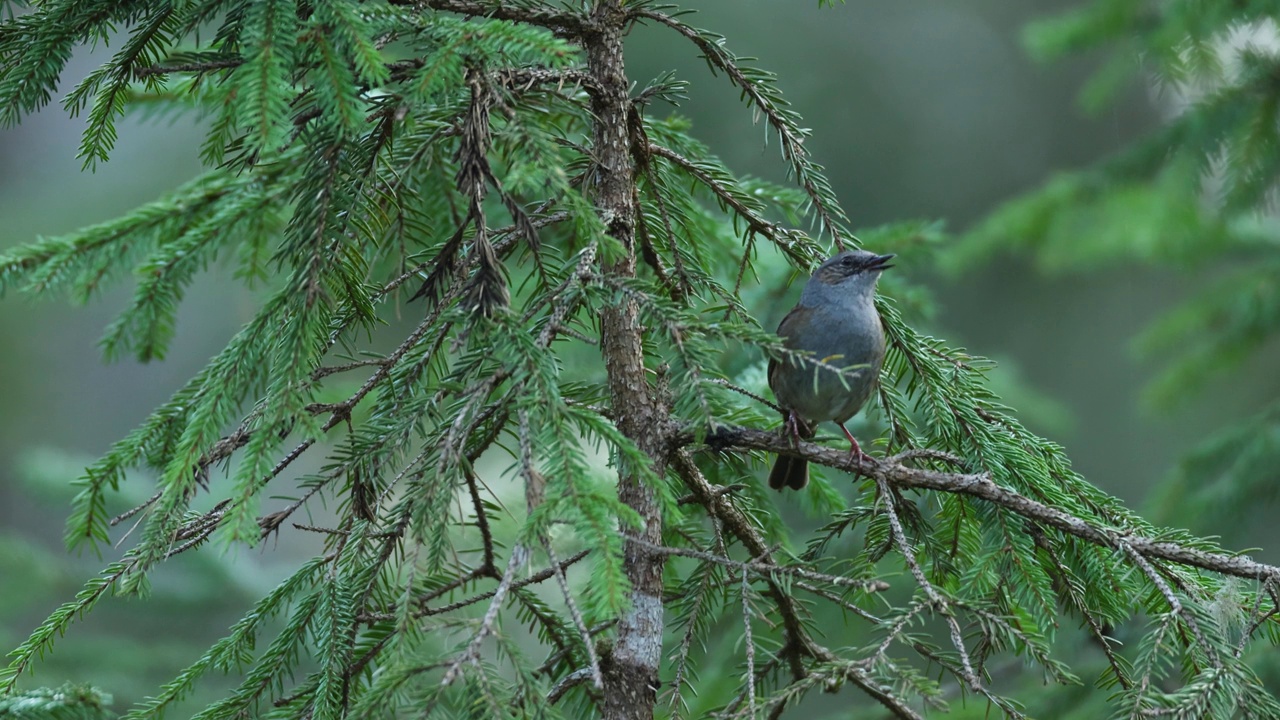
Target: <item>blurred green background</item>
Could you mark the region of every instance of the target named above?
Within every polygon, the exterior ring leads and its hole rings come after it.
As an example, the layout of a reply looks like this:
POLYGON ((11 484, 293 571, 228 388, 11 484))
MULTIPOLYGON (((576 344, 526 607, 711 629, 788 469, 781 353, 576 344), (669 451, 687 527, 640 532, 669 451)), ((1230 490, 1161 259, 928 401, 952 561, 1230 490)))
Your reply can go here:
MULTIPOLYGON (((776 72, 790 101, 814 132, 807 148, 822 163, 856 228, 912 218, 942 221, 950 233, 961 233, 1003 201, 1036 187, 1058 171, 1085 167, 1153 127, 1162 118, 1162 100, 1140 85, 1129 87, 1116 105, 1092 118, 1079 110, 1075 95, 1100 58, 1085 57, 1046 66, 1031 61, 1018 39, 1024 23, 1070 5, 1040 0, 922 0, 911 3, 857 3, 821 10, 814 0, 702 0, 691 23, 726 35, 730 47, 776 72)), ((1046 276, 1033 266, 1007 259, 959 274, 931 270, 933 258, 905 262, 939 300, 931 331, 1002 363, 994 381, 1032 429, 1065 445, 1075 465, 1089 480, 1141 509, 1182 452, 1209 432, 1256 409, 1278 382, 1263 358, 1176 413, 1150 411, 1140 403, 1141 390, 1156 368, 1137 361, 1130 342, 1141 328, 1197 287, 1214 269, 1181 274, 1129 265, 1079 274, 1046 276)), ((164 362, 103 364, 95 342, 130 291, 127 281, 78 308, 6 296, 0 309, 0 535, 0 645, 12 647, 109 558, 67 558, 61 538, 71 487, 82 466, 131 429, 207 360, 252 315, 254 297, 216 267, 196 284, 183 306, 173 351, 164 362)), ((87 681, 116 694, 117 708, 141 698, 190 662, 289 566, 296 532, 265 552, 193 553, 160 569, 152 601, 109 599, 64 641, 37 677, 40 685, 87 681), (119 662, 101 662, 102 653, 124 655, 119 662)), ((132 116, 122 123, 113 161, 87 174, 75 157, 82 120, 70 119, 56 105, 0 134, 0 248, 107 220, 197 174, 201 132, 190 121, 132 116)), ((640 84, 669 69, 693 85, 679 112, 692 119, 696 133, 736 171, 781 181, 785 178, 777 147, 738 102, 737 93, 669 32, 642 26, 632 33, 628 61, 631 77, 640 84)), ((1241 524, 1191 529, 1220 536, 1228 548, 1263 544, 1241 524)), ((65 76, 65 91, 94 66, 95 55, 81 51, 65 76)), ((789 305, 754 308, 763 325, 771 328, 789 305)), ((149 478, 136 478, 126 490, 138 501, 150 494, 149 478)), ((1156 521, 1192 523, 1192 513, 1156 521)))

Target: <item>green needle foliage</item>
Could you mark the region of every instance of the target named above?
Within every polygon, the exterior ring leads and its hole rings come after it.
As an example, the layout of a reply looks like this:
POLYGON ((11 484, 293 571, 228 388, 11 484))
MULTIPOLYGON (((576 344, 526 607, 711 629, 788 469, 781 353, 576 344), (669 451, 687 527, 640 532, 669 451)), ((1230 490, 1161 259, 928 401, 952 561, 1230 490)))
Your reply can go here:
MULTIPOLYGON (((106 357, 158 361, 166 355, 185 288, 208 267, 230 265, 243 283, 263 287, 259 311, 202 370, 83 474, 66 533, 69 546, 106 550, 119 523, 142 519, 131 546, 12 651, 0 678, 4 702, 71 625, 109 593, 146 595, 150 573, 186 553, 255 545, 277 533, 310 532, 323 546, 253 607, 221 639, 124 717, 161 718, 211 674, 231 676, 236 687, 195 715, 203 720, 248 717, 774 717, 823 692, 838 694, 842 707, 909 718, 961 706, 1021 718, 1045 694, 1006 681, 1010 664, 1060 688, 1087 687, 1115 717, 1280 717, 1280 706, 1247 662, 1253 645, 1278 642, 1278 569, 1221 552, 1211 541, 1148 523, 1074 473, 1061 447, 1028 432, 987 386, 988 363, 913 328, 928 295, 901 278, 887 278, 880 306, 890 345, 878 398, 880 423, 859 429, 887 455, 858 468, 845 454, 807 443, 790 449, 762 392, 765 355, 785 352, 751 314, 782 266, 808 271, 832 249, 857 243, 825 176, 804 148, 805 132, 770 75, 730 52, 723 38, 688 25, 677 9, 644 2, 257 0, 49 0, 0 23, 0 117, 12 124, 49 102, 74 47, 102 42, 121 49, 71 91, 65 108, 89 116, 80 151, 88 167, 109 159, 118 118, 135 108, 195 115, 207 126, 204 175, 123 217, 0 255, 0 290, 87 300, 101 285, 133 276, 134 298, 102 338, 106 357), (669 75, 633 86, 621 64, 623 35, 634 23, 657 24, 688 42, 766 126, 794 182, 790 188, 732 174, 680 118, 659 116, 686 88, 669 75), (827 523, 812 534, 789 529, 764 486, 761 460, 780 449, 862 477, 816 476, 804 499, 827 523), (155 478, 154 496, 136 509, 117 507, 122 483, 141 472, 155 478), (1081 675, 1066 663, 1080 637, 1095 643, 1081 675)), ((929 224, 901 223, 861 233, 879 251, 932 252, 929 224)), ((1160 169, 1169 185, 1200 178, 1207 164, 1178 161, 1152 145, 1122 166, 1160 169)), ((1046 203, 1106 197, 1085 177, 1016 217, 1048 224, 1046 203)), ((1185 17, 1150 40, 1178 46, 1204 29, 1185 17)), ((1265 191, 1247 172, 1225 184, 1228 199, 1265 191)), ((1204 126, 1183 121, 1165 134, 1206 146, 1204 126)), ((1048 38, 1065 48, 1099 29, 1076 19, 1084 30, 1048 38)), ((1203 219, 1225 243, 1247 228, 1203 219)))

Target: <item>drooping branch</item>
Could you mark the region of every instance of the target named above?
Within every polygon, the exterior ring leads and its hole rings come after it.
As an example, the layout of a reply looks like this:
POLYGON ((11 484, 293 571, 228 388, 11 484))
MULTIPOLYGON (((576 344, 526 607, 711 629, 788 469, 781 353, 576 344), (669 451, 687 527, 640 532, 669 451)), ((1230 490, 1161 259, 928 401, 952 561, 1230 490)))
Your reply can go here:
MULTIPOLYGON (((754 565, 761 568, 779 568, 772 558, 773 552, 749 518, 722 492, 709 483, 693 461, 687 449, 680 448, 673 456, 673 468, 691 492, 692 501, 700 504, 747 549, 753 559, 752 563, 734 564, 744 571, 754 565)), ((789 663, 792 679, 792 689, 799 691, 814 685, 815 671, 805 666, 804 657, 824 665, 840 662, 836 654, 814 641, 805 628, 803 605, 779 583, 772 572, 763 576, 768 586, 766 595, 775 605, 782 618, 783 645, 772 660, 756 670, 758 675, 784 660, 789 663)), ((863 668, 845 664, 843 677, 877 700, 898 718, 919 718, 904 700, 893 692, 870 679, 863 668)), ((745 691, 725 709, 731 713, 748 701, 750 693, 745 691)), ((870 580, 862 585, 866 590, 875 591, 886 589, 885 583, 870 580)), ((724 559, 676 550, 674 554, 690 554, 700 559, 722 563, 724 559)), ((794 586, 806 586, 801 576, 791 579, 794 586)), ((780 712, 785 705, 785 700, 773 705, 773 712, 780 712)), ((820 588, 809 586, 811 590, 821 592, 820 588)))
MULTIPOLYGON (((1149 560, 1162 560, 1236 577, 1254 580, 1280 580, 1280 567, 1258 562, 1245 555, 1231 555, 1133 534, 1123 528, 1108 527, 1063 511, 996 484, 987 473, 947 473, 904 465, 899 457, 862 459, 861 463, 850 458, 849 452, 805 442, 793 446, 790 439, 777 433, 747 428, 719 428, 707 437, 708 445, 715 450, 749 451, 755 450, 806 458, 810 462, 872 478, 900 489, 921 489, 966 495, 990 502, 1024 518, 1103 547, 1130 550, 1149 560)), ((683 433, 675 440, 684 447, 694 442, 693 433, 683 433)))
MULTIPOLYGON (((1203 648, 1213 663, 1215 654, 1193 618, 1178 598, 1191 592, 1178 576, 1156 568, 1164 561, 1260 581, 1266 589, 1273 585, 1280 568, 1224 553, 1137 534, 1132 528, 1114 527, 1101 518, 1079 517, 995 484, 986 473, 955 473, 912 467, 907 463, 963 464, 960 459, 938 451, 914 449, 889 458, 851 461, 846 451, 804 443, 792 448, 790 439, 774 433, 731 427, 710 432, 705 446, 714 452, 756 450, 800 456, 822 465, 867 476, 876 482, 886 503, 897 489, 922 489, 968 495, 988 502, 1030 521, 1028 528, 1055 529, 1100 546, 1115 549, 1120 558, 1127 557, 1165 598, 1176 615, 1186 622, 1193 644, 1203 648)), ((836 672, 881 702, 897 717, 916 717, 895 693, 883 691, 863 673, 876 667, 900 668, 884 654, 892 643, 900 642, 939 666, 1012 717, 1020 717, 1015 706, 982 684, 982 668, 970 662, 952 609, 973 616, 980 626, 999 626, 999 632, 1011 636, 1052 676, 1068 683, 1072 678, 1032 637, 998 613, 940 595, 911 556, 910 542, 895 511, 888 509, 893 541, 901 550, 926 597, 912 611, 890 623, 818 587, 805 588, 887 630, 879 649, 864 658, 849 660, 813 644, 815 663, 802 665, 791 683, 770 697, 768 708, 776 712, 836 672), (946 658, 933 648, 903 634, 915 616, 928 612, 941 613, 947 621, 958 655, 946 658)), ((673 440, 678 444, 676 469, 692 490, 691 500, 706 507, 717 523, 733 532, 732 503, 724 492, 702 481, 690 459, 693 434, 681 433, 673 440)), ((750 566, 703 552, 665 547, 662 551, 743 569, 750 566)), ((722 717, 735 717, 750 701, 750 692, 744 691, 721 712, 722 717)), ((786 638, 782 648, 765 666, 773 667, 785 658, 786 638)), ((1274 614, 1261 611, 1259 602, 1253 613, 1259 625, 1274 614)), ((778 606, 785 618, 792 601, 787 596, 778 606)), ((790 585, 799 587, 802 581, 797 578, 790 585)))
MULTIPOLYGON (((768 545, 756 529, 754 523, 723 494, 716 491, 702 474, 686 451, 682 450, 676 453, 673 464, 675 470, 692 494, 695 501, 703 505, 732 535, 738 539, 757 562, 773 565, 772 554, 768 545)), ((815 643, 804 629, 800 607, 793 597, 770 578, 769 596, 775 602, 782 617, 786 644, 793 649, 792 675, 798 678, 804 674, 797 657, 799 653, 818 658, 829 656, 829 652, 815 643)))
POLYGON ((843 226, 846 219, 834 199, 830 186, 818 167, 810 161, 808 151, 803 144, 807 131, 801 129, 794 112, 786 109, 787 103, 773 84, 771 75, 742 67, 737 58, 725 48, 720 37, 689 26, 672 15, 646 8, 638 8, 632 12, 632 18, 653 20, 672 29, 693 43, 702 53, 704 58, 713 69, 724 73, 733 85, 741 89, 744 98, 762 114, 778 136, 784 160, 790 162, 795 179, 810 197, 822 230, 830 234, 837 248, 843 249, 847 231, 843 226))
POLYGON ((796 246, 807 239, 802 234, 769 221, 743 202, 726 183, 716 177, 706 168, 676 152, 660 145, 651 143, 647 148, 649 153, 664 158, 705 186, 720 200, 730 207, 740 217, 746 221, 748 229, 767 238, 778 248, 785 253, 795 262, 802 266, 808 265, 812 259, 797 250, 796 246))
POLYGON ((478 661, 481 643, 493 630, 507 594, 511 589, 518 570, 525 564, 528 558, 528 549, 524 546, 518 543, 512 550, 501 581, 493 593, 492 598, 479 627, 462 653, 457 656, 446 672, 441 682, 442 685, 449 685, 461 674, 463 665, 478 661))

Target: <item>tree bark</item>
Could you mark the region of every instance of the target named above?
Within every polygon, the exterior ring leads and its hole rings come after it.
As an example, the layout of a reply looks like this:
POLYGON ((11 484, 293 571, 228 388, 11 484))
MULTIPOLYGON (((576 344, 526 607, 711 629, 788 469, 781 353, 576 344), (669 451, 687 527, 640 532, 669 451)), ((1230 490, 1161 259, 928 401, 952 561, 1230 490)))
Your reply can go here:
MULTIPOLYGON (((596 162, 592 190, 597 208, 608 225, 608 232, 627 249, 624 257, 607 263, 602 272, 619 280, 636 276, 634 185, 635 177, 628 130, 630 103, 623 56, 623 33, 627 19, 620 0, 599 0, 591 16, 592 29, 586 36, 587 68, 600 88, 591 101, 594 114, 593 151, 596 162)), ((636 720, 652 718, 656 702, 663 633, 662 574, 665 558, 629 541, 625 547, 625 570, 631 584, 630 607, 619 620, 615 645, 601 663, 605 686, 603 716, 609 720, 636 720)), ((666 417, 646 377, 638 306, 631 300, 601 312, 601 346, 615 420, 621 432, 637 444, 649 457, 651 470, 661 478, 667 461, 666 417)), ((644 485, 636 468, 619 467, 618 498, 638 513, 645 524, 635 533, 651 544, 661 544, 662 521, 653 488, 644 485)))

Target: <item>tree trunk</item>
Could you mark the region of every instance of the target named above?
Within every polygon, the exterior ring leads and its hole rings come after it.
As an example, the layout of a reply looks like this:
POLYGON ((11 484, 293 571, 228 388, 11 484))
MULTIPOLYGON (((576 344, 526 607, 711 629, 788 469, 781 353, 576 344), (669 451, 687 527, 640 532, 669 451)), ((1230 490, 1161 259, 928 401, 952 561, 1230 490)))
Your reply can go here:
MULTIPOLYGON (((586 41, 588 70, 600 88, 592 101, 596 122, 593 135, 594 155, 599 164, 594 173, 594 201, 608 224, 608 232, 627 249, 626 256, 605 265, 604 274, 621 279, 635 277, 636 267, 635 240, 634 171, 628 132, 629 101, 621 38, 627 18, 619 0, 600 0, 593 14, 595 30, 586 41)), ((629 541, 625 548, 625 569, 631 584, 630 607, 619 621, 616 645, 602 663, 604 682, 604 717, 609 720, 635 720, 652 718, 656 701, 663 632, 662 577, 664 557, 629 541)), ((613 411, 619 430, 650 456, 652 470, 661 477, 666 465, 665 417, 646 378, 637 304, 630 300, 601 313, 601 348, 606 367, 613 411)), ((643 484, 635 468, 621 467, 618 490, 620 499, 642 517, 645 525, 634 532, 650 543, 660 544, 662 525, 654 489, 643 484)))

